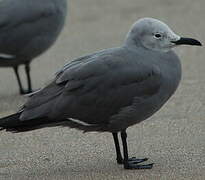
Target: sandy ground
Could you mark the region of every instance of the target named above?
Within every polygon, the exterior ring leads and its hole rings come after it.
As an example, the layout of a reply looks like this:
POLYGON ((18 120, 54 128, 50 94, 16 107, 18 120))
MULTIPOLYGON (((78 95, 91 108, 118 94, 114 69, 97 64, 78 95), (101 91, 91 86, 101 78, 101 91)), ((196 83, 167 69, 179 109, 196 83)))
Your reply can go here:
MULTIPOLYGON (((205 54, 204 47, 200 48, 194 47, 181 47, 176 50, 182 60, 183 68, 183 78, 181 84, 176 93, 162 109, 147 121, 132 127, 128 129, 128 136, 130 155, 140 157, 150 157, 149 162, 154 162, 155 164, 152 170, 124 170, 122 166, 116 164, 114 146, 111 134, 107 133, 98 134, 94 133, 84 134, 77 130, 66 128, 47 128, 26 133, 12 134, 4 131, 0 132, 0 179, 12 179, 16 180, 31 179, 47 179, 51 180, 76 179, 92 179, 96 180, 113 179, 144 179, 142 180, 151 179, 205 179, 205 86, 205 54)), ((69 15, 66 26, 63 32, 55 45, 47 52, 32 63, 32 75, 34 88, 37 89, 49 82, 52 78, 57 70, 66 62, 76 57, 102 49, 117 46, 121 44, 131 24, 140 17, 153 17, 158 18, 166 22, 176 32, 180 35, 194 37, 205 43, 205 20, 205 0, 150 0, 70 0, 69 5, 69 15)), ((0 116, 4 116, 15 111, 25 102, 26 98, 18 95, 18 86, 12 69, 6 69, 0 68, 0 116)))

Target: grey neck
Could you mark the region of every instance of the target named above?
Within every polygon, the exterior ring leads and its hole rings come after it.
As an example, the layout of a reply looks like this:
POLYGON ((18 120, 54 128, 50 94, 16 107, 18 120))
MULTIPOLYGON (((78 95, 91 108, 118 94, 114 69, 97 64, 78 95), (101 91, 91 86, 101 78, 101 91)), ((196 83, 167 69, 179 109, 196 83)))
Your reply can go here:
POLYGON ((132 36, 128 36, 125 40, 124 42, 124 46, 131 48, 135 48, 139 47, 144 48, 144 47, 141 42, 138 38, 133 38, 132 36))

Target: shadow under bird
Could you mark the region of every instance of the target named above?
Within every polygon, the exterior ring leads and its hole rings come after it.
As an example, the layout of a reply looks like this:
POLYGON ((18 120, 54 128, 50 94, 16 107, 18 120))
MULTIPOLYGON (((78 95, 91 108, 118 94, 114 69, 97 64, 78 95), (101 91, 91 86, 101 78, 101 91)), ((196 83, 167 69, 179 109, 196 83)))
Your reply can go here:
POLYGON ((0 2, 0 67, 13 67, 14 71, 16 75, 20 91, 20 94, 30 93, 32 89, 30 74, 30 62, 36 57, 45 51, 54 43, 62 29, 65 20, 67 9, 67 0, 5 0, 0 2), (21 82, 18 70, 19 65, 25 65, 25 71, 27 76, 28 88, 27 90, 24 90, 21 82))
POLYGON ((129 158, 128 154, 126 129, 131 126, 140 122, 148 118, 161 108, 167 101, 175 91, 181 79, 181 66, 180 61, 175 52, 170 49, 181 44, 201 46, 200 42, 194 39, 181 37, 174 33, 167 25, 160 21, 152 18, 144 18, 137 21, 132 27, 127 36, 125 41, 121 47, 107 49, 75 59, 67 64, 57 73, 55 78, 50 84, 39 91, 31 95, 29 99, 17 113, 4 118, 0 119, 0 128, 13 132, 22 132, 50 126, 66 126, 87 132, 91 131, 108 132, 112 133, 115 145, 117 158, 117 163, 123 164, 125 169, 147 169, 152 168, 153 164, 140 164, 148 159, 147 158, 141 159, 134 158, 129 158), (123 148, 123 155, 122 157, 118 138, 118 133, 121 133, 122 144, 123 148))

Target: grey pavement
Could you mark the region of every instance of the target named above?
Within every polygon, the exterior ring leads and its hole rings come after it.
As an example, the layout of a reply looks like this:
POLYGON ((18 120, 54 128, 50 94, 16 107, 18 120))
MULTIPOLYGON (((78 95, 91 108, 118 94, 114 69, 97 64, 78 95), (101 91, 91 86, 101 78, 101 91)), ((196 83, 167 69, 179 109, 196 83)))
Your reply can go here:
MULTIPOLYGON (((155 163, 153 169, 149 170, 124 170, 122 166, 116 164, 115 157, 115 151, 112 136, 108 133, 91 133, 85 134, 74 129, 56 127, 52 128, 47 128, 25 133, 13 134, 5 131, 0 132, 0 179, 51 179, 56 180, 70 179, 74 180, 81 179, 103 179, 150 179, 205 179, 205 92, 205 54, 204 47, 200 48, 183 46, 176 49, 182 61, 183 71, 183 78, 180 86, 175 94, 162 109, 148 120, 129 128, 128 135, 130 155, 141 157, 149 157, 151 162, 155 163)), ((66 27, 55 45, 46 53, 32 62, 32 75, 34 88, 37 89, 49 82, 55 72, 65 64, 67 60, 102 49, 120 45, 131 24, 139 18, 144 17, 153 17, 162 20, 178 33, 198 39, 203 43, 205 42, 204 24, 205 12, 204 14, 205 0, 193 0, 157 0, 153 1, 135 0, 87 0, 83 1, 77 0, 70 0, 69 5, 69 16, 66 27)), ((0 116, 4 116, 14 112, 25 102, 26 98, 18 95, 18 88, 14 74, 10 72, 13 70, 0 68, 0 116)))

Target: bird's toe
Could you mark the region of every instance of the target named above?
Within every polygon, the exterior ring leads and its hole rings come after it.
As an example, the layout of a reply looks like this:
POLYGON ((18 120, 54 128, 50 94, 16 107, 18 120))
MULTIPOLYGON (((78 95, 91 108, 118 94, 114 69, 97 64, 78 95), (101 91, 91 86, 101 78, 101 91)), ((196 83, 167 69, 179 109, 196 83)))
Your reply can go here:
POLYGON ((148 160, 148 158, 145 158, 139 159, 135 157, 131 157, 133 158, 129 158, 128 161, 134 164, 142 163, 143 162, 148 160))
POLYGON ((152 169, 153 165, 153 163, 149 164, 142 165, 134 163, 126 163, 128 164, 124 164, 124 168, 127 169, 152 169))

